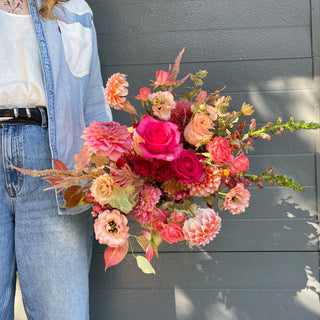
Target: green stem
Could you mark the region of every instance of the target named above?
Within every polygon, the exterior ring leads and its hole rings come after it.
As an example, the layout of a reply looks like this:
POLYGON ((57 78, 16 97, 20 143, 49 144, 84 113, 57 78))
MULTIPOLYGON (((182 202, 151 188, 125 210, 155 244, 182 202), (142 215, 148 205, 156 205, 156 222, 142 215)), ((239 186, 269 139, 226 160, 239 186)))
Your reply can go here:
POLYGON ((189 205, 185 200, 186 199, 182 198, 183 201, 190 213, 193 217, 197 217, 196 216, 195 214, 189 205))

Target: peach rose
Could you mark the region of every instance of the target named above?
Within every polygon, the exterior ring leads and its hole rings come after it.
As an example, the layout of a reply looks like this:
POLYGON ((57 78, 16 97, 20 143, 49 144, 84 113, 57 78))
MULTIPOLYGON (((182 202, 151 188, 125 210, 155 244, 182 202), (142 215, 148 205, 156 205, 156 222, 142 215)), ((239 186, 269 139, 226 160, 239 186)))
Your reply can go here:
POLYGON ((103 174, 94 180, 91 186, 90 190, 92 195, 97 202, 102 206, 106 205, 108 202, 108 198, 112 196, 113 194, 113 189, 114 181, 112 177, 108 174, 103 174))
POLYGON ((194 115, 194 119, 189 122, 184 131, 184 136, 187 142, 191 144, 191 145, 195 145, 199 144, 202 140, 204 138, 206 138, 211 139, 213 135, 213 132, 211 132, 207 129, 215 127, 213 122, 208 115, 207 115, 203 113, 198 113, 194 115))

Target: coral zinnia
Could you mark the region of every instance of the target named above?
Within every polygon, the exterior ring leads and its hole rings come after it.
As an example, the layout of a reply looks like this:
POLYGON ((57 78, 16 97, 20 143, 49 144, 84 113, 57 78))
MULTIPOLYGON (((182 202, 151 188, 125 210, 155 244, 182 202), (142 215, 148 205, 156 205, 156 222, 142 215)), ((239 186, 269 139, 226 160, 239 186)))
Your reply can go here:
POLYGON ((207 244, 215 238, 219 231, 221 227, 221 219, 216 212, 212 209, 207 208, 205 209, 198 209, 196 212, 196 217, 190 219, 185 222, 183 228, 185 239, 187 241, 192 245, 197 245, 195 246, 203 245, 207 244))
POLYGON ((123 105, 126 100, 125 96, 127 96, 128 92, 128 83, 126 80, 126 75, 119 73, 115 73, 108 79, 105 90, 105 96, 106 100, 110 105, 116 109, 122 109, 123 105))
POLYGON ((88 148, 90 152, 95 153, 100 156, 104 157, 108 156, 110 160, 116 162, 120 157, 123 153, 128 151, 131 145, 130 138, 130 134, 126 126, 113 121, 107 122, 100 122, 94 121, 90 126, 85 129, 84 134, 80 137, 86 140, 84 143, 88 148))

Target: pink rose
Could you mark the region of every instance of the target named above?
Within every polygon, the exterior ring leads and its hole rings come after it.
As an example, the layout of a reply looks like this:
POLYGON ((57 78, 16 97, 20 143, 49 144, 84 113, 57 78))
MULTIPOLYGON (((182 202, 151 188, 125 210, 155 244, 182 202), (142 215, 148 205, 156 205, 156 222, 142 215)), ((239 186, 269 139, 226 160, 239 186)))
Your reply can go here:
POLYGON ((139 96, 138 94, 135 98, 135 99, 144 101, 148 101, 148 97, 150 93, 151 95, 151 89, 146 87, 142 87, 144 88, 140 88, 139 96))
POLYGON ((161 232, 161 235, 162 239, 171 244, 174 243, 175 243, 181 240, 184 240, 184 236, 182 228, 180 224, 175 224, 177 223, 170 222, 169 224, 165 225, 161 232))
POLYGON ((209 151, 211 159, 216 163, 219 164, 225 164, 232 161, 233 159, 231 152, 230 144, 228 140, 222 137, 215 137, 207 146, 207 150, 209 151))
POLYGON ((248 158, 243 154, 245 153, 241 153, 238 157, 233 160, 230 165, 230 173, 233 174, 240 172, 244 172, 248 170, 249 168, 249 162, 248 158))
POLYGON ((183 149, 180 143, 181 139, 181 135, 178 130, 177 126, 169 122, 160 121, 154 120, 150 115, 145 115, 142 119, 138 126, 136 130, 140 137, 144 139, 144 142, 139 143, 141 149, 145 157, 149 159, 154 159, 152 158, 160 159, 168 161, 172 161, 180 156, 183 149))
POLYGON ((178 181, 185 183, 193 183, 198 182, 201 177, 203 173, 203 167, 200 161, 198 156, 193 151, 189 150, 183 150, 179 158, 175 160, 171 163, 171 167, 174 172, 176 177, 178 181))
POLYGON ((163 70, 159 70, 161 71, 156 71, 156 80, 154 84, 159 86, 166 85, 170 85, 175 83, 170 81, 169 82, 170 75, 171 74, 163 70))

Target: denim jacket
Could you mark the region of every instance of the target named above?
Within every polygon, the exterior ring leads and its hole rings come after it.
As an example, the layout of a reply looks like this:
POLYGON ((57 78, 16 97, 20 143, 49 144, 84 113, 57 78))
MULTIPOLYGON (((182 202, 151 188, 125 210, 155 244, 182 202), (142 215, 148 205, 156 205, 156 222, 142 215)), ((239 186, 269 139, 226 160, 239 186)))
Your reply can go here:
MULTIPOLYGON (((32 18, 38 42, 44 78, 47 103, 49 139, 52 158, 62 160, 71 170, 73 166, 73 156, 80 151, 82 143, 81 136, 84 128, 94 121, 108 121, 112 120, 110 108, 105 102, 100 66, 98 55, 96 34, 92 18, 92 12, 85 0, 70 0, 53 9, 54 16, 58 18, 52 20, 41 17, 38 12, 40 0, 28 0, 30 13, 32 18)), ((59 213, 68 213, 72 214, 81 212, 85 210, 84 206, 68 209, 62 207, 64 203, 63 195, 59 193, 57 197, 59 213)))

